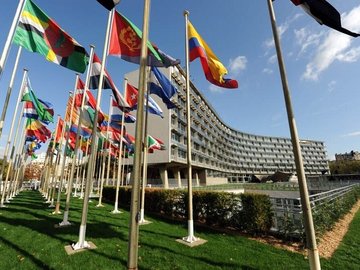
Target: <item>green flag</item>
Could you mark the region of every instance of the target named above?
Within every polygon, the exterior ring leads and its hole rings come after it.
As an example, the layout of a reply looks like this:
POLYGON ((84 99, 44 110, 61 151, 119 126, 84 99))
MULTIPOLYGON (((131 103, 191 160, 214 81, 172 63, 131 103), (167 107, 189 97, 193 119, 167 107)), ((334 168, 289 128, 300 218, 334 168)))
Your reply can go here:
POLYGON ((55 63, 77 72, 83 73, 86 69, 88 62, 88 55, 85 49, 63 30, 59 26, 55 21, 50 18, 38 7, 30 0, 26 0, 26 3, 19 19, 19 22, 12 42, 23 47, 32 52, 37 52, 46 57, 47 60, 55 63))

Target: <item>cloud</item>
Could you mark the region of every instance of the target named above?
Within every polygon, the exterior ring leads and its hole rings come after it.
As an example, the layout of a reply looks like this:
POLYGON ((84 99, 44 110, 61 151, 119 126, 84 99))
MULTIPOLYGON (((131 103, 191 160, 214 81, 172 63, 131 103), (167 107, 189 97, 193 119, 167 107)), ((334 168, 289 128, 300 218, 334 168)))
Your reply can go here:
MULTIPOLYGON (((299 13, 294 16, 289 18, 282 24, 277 27, 278 31, 279 38, 281 39, 281 38, 286 32, 289 28, 291 24, 292 23, 300 17, 303 15, 299 13)), ((275 46, 273 37, 270 38, 266 40, 265 39, 264 45, 266 49, 270 49, 274 47, 275 46)))
POLYGON ((229 68, 232 73, 237 74, 241 71, 246 69, 246 66, 248 61, 246 57, 244 56, 238 56, 234 59, 230 59, 229 68))
POLYGON ((330 92, 334 91, 336 83, 335 79, 334 81, 333 79, 328 85, 328 91, 330 92))
MULTIPOLYGON (((312 61, 306 65, 306 69, 302 77, 308 80, 317 80, 320 74, 325 70, 336 60, 344 62, 349 62, 354 61, 360 57, 360 53, 359 48, 350 48, 353 38, 349 36, 334 30, 329 30, 327 35, 318 48, 312 61)), ((347 14, 342 17, 342 25, 346 28, 348 28, 355 32, 360 31, 360 6, 354 8, 347 14)))
POLYGON ((262 72, 266 74, 272 74, 273 72, 273 70, 268 68, 264 68, 262 72))
POLYGON ((360 57, 360 47, 356 47, 358 48, 353 48, 346 52, 342 54, 339 54, 336 59, 342 62, 356 62, 360 57))
POLYGON ((217 86, 212 84, 210 84, 209 87, 209 91, 213 92, 214 93, 221 93, 223 92, 223 88, 217 86))
POLYGON ((323 31, 314 34, 304 27, 300 29, 296 30, 296 28, 294 31, 296 43, 300 46, 300 49, 298 55, 302 55, 302 54, 306 53, 307 49, 312 46, 318 46, 320 43, 321 37, 323 36, 325 32, 323 31))
POLYGON ((351 137, 360 136, 360 131, 356 131, 354 132, 348 133, 343 135, 342 137, 351 137))
POLYGON ((277 54, 272 55, 270 58, 269 56, 268 63, 272 64, 276 63, 277 59, 277 54))

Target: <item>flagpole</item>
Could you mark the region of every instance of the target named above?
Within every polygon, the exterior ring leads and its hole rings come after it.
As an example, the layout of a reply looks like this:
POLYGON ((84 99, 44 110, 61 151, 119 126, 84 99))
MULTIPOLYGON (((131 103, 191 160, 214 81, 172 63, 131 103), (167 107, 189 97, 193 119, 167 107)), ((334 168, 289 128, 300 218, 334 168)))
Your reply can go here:
MULTIPOLYGON (((16 154, 15 156, 16 148, 17 144, 16 143, 18 139, 20 128, 20 127, 22 120, 22 113, 19 115, 17 127, 16 129, 15 136, 12 147, 12 151, 11 151, 7 174, 9 174, 9 176, 11 171, 11 175, 11 176, 14 182, 15 180, 15 176, 14 167, 16 159, 16 154)), ((12 198, 15 196, 16 186, 17 183, 15 181, 13 190, 11 191, 10 198, 12 198)), ((24 125, 23 130, 25 129, 25 125, 26 123, 24 120, 24 125)), ((24 106, 23 104, 22 108, 23 106, 22 110, 23 112, 24 106)))
POLYGON ((137 117, 135 133, 135 151, 133 165, 134 171, 131 195, 130 215, 129 230, 128 255, 128 269, 130 270, 137 269, 138 265, 138 248, 139 226, 139 187, 140 189, 139 181, 141 178, 142 145, 143 134, 144 104, 144 91, 146 87, 147 81, 146 75, 147 57, 148 50, 147 45, 149 29, 150 0, 144 0, 143 29, 143 34, 141 42, 140 68, 139 73, 139 82, 137 110, 137 117))
POLYGON ((101 175, 99 176, 100 180, 100 191, 98 188, 99 193, 99 197, 98 204, 97 203, 96 207, 103 207, 102 200, 103 187, 104 181, 105 169, 106 165, 104 151, 104 145, 106 141, 105 139, 102 144, 102 153, 100 161, 102 165, 101 166, 101 175))
POLYGON ((20 16, 21 13, 24 7, 25 0, 19 0, 19 2, 14 18, 7 37, 2 54, 0 60, 0 79, 5 65, 10 49, 12 40, 15 33, 16 27, 18 23, 20 16))
MULTIPOLYGON (((6 176, 5 183, 7 182, 11 171, 12 171, 12 167, 13 165, 15 148, 19 133, 19 131, 22 119, 22 115, 24 110, 24 103, 22 103, 22 108, 17 121, 18 122, 16 127, 14 140, 13 141, 12 148, 8 165, 7 172, 6 176)), ((25 124, 27 123, 24 123, 24 128, 22 129, 25 129, 25 124)), ((14 115, 14 119, 16 116, 17 115, 14 115)), ((25 120, 24 122, 26 122, 25 120)), ((10 197, 12 197, 11 195, 10 197)), ((6 199, 5 201, 7 201, 6 199)))
MULTIPOLYGON (((104 80, 105 69, 107 53, 108 52, 109 36, 111 25, 112 20, 115 9, 112 9, 109 13, 106 33, 103 51, 103 56, 102 60, 97 97, 97 101, 92 132, 93 143, 91 145, 90 156, 95 156, 96 152, 95 145, 96 147, 96 137, 98 114, 99 109, 100 111, 100 106, 102 91, 104 80)), ((90 247, 90 244, 85 240, 88 209, 88 204, 90 189, 90 184, 93 176, 92 171, 92 165, 93 161, 90 157, 90 163, 88 167, 87 176, 87 180, 85 184, 85 191, 83 203, 82 215, 80 228, 79 233, 79 239, 77 243, 72 245, 73 249, 76 250, 90 247)))
MULTIPOLYGON (((142 182, 140 208, 140 217, 139 224, 142 225, 149 223, 145 220, 144 215, 145 194, 145 190, 147 179, 147 164, 148 144, 148 115, 149 95, 149 86, 147 82, 146 95, 147 95, 146 102, 145 119, 144 136, 143 140, 144 144, 143 153, 143 163, 142 182)), ((149 74, 151 72, 149 67, 147 67, 147 70, 148 78, 150 77, 149 74)))
MULTIPOLYGON (((7 157, 11 141, 11 139, 13 131, 16 118, 17 117, 13 117, 9 133, 8 138, 5 149, 4 153, 3 162, 1 170, 1 179, 3 179, 3 174, 5 166, 5 164, 7 161, 7 157)), ((23 90, 26 80, 28 71, 29 70, 25 69, 23 71, 23 77, 21 86, 19 92, 16 105, 15 107, 14 114, 12 115, 16 116, 17 114, 18 108, 21 101, 23 90)), ((0 208, 3 207, 4 207, 4 203, 5 189, 7 183, 6 182, 3 186, 1 202, 0 203, 0 208)))
POLYGON ((108 185, 109 185, 110 170, 111 160, 111 143, 109 139, 108 144, 109 142, 108 151, 107 167, 106 177, 106 181, 105 184, 108 185))
POLYGON ((59 121, 60 119, 58 115, 57 123, 54 135, 53 143, 50 152, 51 156, 49 161, 49 165, 48 165, 45 178, 46 188, 46 199, 47 199, 46 203, 50 203, 51 201, 51 181, 50 181, 53 163, 53 158, 55 150, 55 138, 57 137, 59 121))
POLYGON ((15 166, 19 167, 19 168, 17 168, 15 175, 15 189, 18 184, 20 175, 20 167, 22 164, 21 161, 22 156, 20 156, 22 152, 23 154, 24 149, 24 145, 26 134, 26 119, 24 119, 23 128, 22 127, 23 134, 21 139, 19 142, 16 157, 18 157, 17 161, 15 158, 14 167, 15 169, 15 166))
MULTIPOLYGON (((104 179, 105 165, 104 154, 104 150, 103 152, 102 159, 103 167, 101 173, 101 178, 100 191, 98 203, 96 206, 97 207, 103 207, 102 200, 103 187, 104 179)), ((106 133, 106 140, 104 141, 109 141, 108 142, 110 146, 109 139, 109 128, 111 120, 111 115, 112 101, 112 97, 110 94, 110 98, 109 115, 109 120, 106 133)), ((103 151, 104 149, 104 143, 102 149, 103 151)))
POLYGON ((23 47, 19 46, 15 61, 9 84, 7 91, 5 100, 2 112, 0 119, 0 139, 1 137, 3 128, 9 101, 12 91, 15 77, 17 70, 22 48, 23 47))
MULTIPOLYGON (((90 78, 91 72, 91 65, 90 63, 89 65, 86 77, 85 86, 83 91, 82 102, 80 110, 80 112, 77 124, 77 132, 76 136, 74 154, 71 167, 70 174, 70 179, 68 184, 67 193, 63 218, 62 222, 58 223, 60 227, 64 226, 68 226, 72 224, 68 221, 69 210, 70 208, 70 204, 74 174, 76 161, 76 156, 78 155, 78 151, 80 143, 80 137, 81 119, 83 114, 83 110, 86 98, 86 93, 88 86, 90 78)), ((90 52, 89 63, 93 62, 94 50, 94 46, 90 44, 90 52)), ((76 192, 76 187, 75 189, 75 194, 76 192)), ((72 121, 70 118, 70 122, 72 121)), ((74 88, 77 88, 77 84, 76 87, 74 88)))
MULTIPOLYGON (((65 144, 62 163, 61 167, 61 171, 59 187, 57 195, 57 199, 54 212, 51 214, 61 214, 60 209, 60 204, 61 194, 62 184, 64 179, 64 175, 66 160, 66 153, 69 143, 71 124, 72 126, 72 118, 77 90, 77 87, 79 79, 79 74, 76 74, 75 84, 74 88, 74 92, 72 102, 70 109, 70 114, 68 122, 69 127, 69 131, 67 132, 65 140, 65 144)), ((61 135, 60 142, 62 142, 66 128, 67 124, 64 120, 63 130, 61 135)), ((62 151, 62 143, 60 143, 59 150, 61 153, 62 151)), ((68 98, 72 95, 71 91, 68 98)), ((69 189, 69 182, 68 184, 68 191, 69 189)), ((70 194, 72 190, 70 187, 70 194)), ((65 112, 66 116, 67 112, 65 112)), ((69 109, 68 107, 67 110, 69 109)))
POLYGON ((307 186, 300 144, 299 141, 296 124, 291 101, 290 93, 287 80, 285 66, 282 55, 280 40, 277 30, 274 9, 273 10, 272 0, 268 0, 268 5, 270 18, 277 54, 284 95, 286 107, 292 142, 297 174, 303 214, 309 259, 310 269, 320 270, 321 268, 318 249, 317 247, 315 231, 313 221, 311 208, 307 186))
POLYGON ((83 156, 83 163, 82 178, 80 190, 80 195, 79 199, 83 199, 84 197, 84 188, 85 176, 87 169, 88 171, 89 165, 89 159, 90 155, 88 153, 89 143, 87 143, 85 152, 85 157, 83 156), (87 157, 86 164, 87 165, 84 165, 85 161, 84 158, 87 157))
POLYGON ((187 175, 188 185, 188 236, 182 238, 185 242, 192 243, 198 240, 194 235, 193 213, 192 178, 192 170, 191 137, 191 120, 190 113, 191 115, 190 104, 191 100, 190 99, 190 92, 189 69, 189 57, 188 34, 188 21, 189 11, 184 11, 185 23, 185 43, 186 65, 186 95, 187 103, 186 101, 187 127, 187 167, 188 171, 187 175))
MULTIPOLYGON (((118 163, 117 180, 116 185, 116 189, 115 200, 114 209, 111 213, 115 214, 122 213, 118 209, 119 187, 120 185, 121 170, 122 158, 121 160, 123 149, 123 142, 124 124, 124 118, 125 113, 123 112, 122 114, 120 140, 119 150, 118 163)), ((127 84, 127 80, 125 77, 124 82, 124 86, 126 90, 127 84)))

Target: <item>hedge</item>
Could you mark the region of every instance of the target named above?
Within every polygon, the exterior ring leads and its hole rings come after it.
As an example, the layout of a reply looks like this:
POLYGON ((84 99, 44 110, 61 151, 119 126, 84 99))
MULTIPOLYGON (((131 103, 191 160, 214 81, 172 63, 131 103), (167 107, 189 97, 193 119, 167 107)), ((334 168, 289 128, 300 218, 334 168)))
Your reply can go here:
MULTIPOLYGON (((252 234, 265 234, 269 233, 272 226, 272 217, 273 215, 271 202, 268 196, 260 194, 237 194, 222 192, 200 191, 193 191, 193 219, 196 223, 214 227, 227 228, 252 234)), ((145 209, 146 213, 159 215, 164 218, 173 219, 187 220, 188 194, 186 190, 158 189, 146 189, 145 196, 145 209)), ((119 191, 119 205, 125 208, 129 209, 131 194, 131 189, 121 187, 119 191)), ((115 187, 104 187, 103 194, 103 199, 110 202, 114 202, 115 196, 115 187)))

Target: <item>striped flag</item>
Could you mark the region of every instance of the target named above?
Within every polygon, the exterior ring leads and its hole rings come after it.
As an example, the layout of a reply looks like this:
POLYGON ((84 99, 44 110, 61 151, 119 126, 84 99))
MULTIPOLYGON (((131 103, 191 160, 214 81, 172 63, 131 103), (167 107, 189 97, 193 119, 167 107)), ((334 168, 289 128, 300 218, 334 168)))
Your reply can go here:
POLYGON ((75 40, 64 31, 60 27, 55 21, 50 18, 37 6, 30 0, 26 0, 26 3, 19 19, 19 22, 12 42, 23 47, 32 52, 36 52, 46 57, 47 60, 60 65, 77 72, 83 73, 86 69, 88 62, 88 55, 85 49, 75 40))
POLYGON ((50 122, 53 122, 53 118, 54 112, 50 103, 42 101, 36 97, 31 87, 30 81, 28 77, 24 85, 22 97, 22 101, 26 101, 24 112, 24 116, 30 118, 37 119, 47 124, 50 122))
POLYGON ((189 57, 190 61, 200 58, 201 63, 206 79, 211 83, 220 87, 229 88, 238 88, 238 81, 230 79, 225 79, 223 76, 227 74, 227 70, 207 44, 198 33, 189 20, 188 24, 189 46, 189 57))

